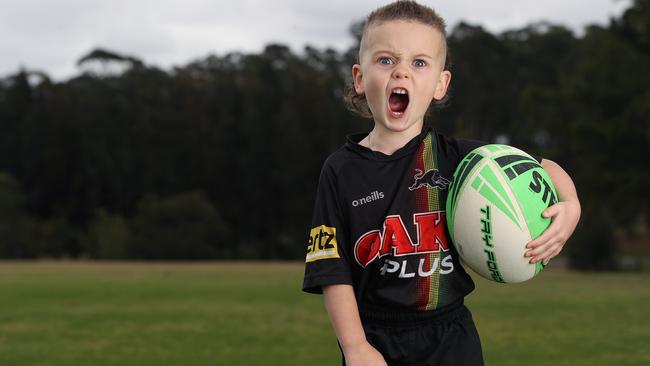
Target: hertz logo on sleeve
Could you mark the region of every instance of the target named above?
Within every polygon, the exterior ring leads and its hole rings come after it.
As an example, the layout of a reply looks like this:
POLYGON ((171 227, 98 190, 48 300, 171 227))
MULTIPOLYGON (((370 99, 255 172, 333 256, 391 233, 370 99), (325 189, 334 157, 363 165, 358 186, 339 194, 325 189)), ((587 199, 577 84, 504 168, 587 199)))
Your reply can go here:
POLYGON ((307 249, 306 262, 312 262, 323 259, 340 258, 338 251, 338 246, 336 238, 336 228, 323 225, 311 229, 310 233, 309 242, 307 249))

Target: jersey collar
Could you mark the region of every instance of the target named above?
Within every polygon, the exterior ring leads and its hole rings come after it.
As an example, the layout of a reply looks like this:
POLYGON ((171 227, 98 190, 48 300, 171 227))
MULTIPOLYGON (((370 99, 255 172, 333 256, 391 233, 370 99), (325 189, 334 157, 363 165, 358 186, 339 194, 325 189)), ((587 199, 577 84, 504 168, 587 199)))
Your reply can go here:
POLYGON ((370 160, 381 161, 389 161, 398 159, 411 154, 417 149, 421 142, 426 136, 428 133, 433 132, 433 128, 429 124, 425 123, 420 134, 412 139, 406 144, 391 155, 387 155, 381 152, 374 151, 358 143, 365 138, 369 133, 369 132, 348 135, 345 147, 365 158, 370 160))

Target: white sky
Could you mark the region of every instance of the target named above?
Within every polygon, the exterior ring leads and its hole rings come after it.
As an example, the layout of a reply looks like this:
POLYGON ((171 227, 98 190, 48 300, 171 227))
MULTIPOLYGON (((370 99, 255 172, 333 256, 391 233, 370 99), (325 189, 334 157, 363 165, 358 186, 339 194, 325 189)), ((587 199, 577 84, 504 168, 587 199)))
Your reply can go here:
MULTIPOLYGON (((298 53, 307 44, 320 48, 331 47, 341 50, 347 49, 353 42, 348 30, 351 23, 362 19, 372 10, 388 1, 364 0, 106 0, 0 0, 0 77, 18 71, 20 67, 44 71, 57 80, 72 76, 77 72, 76 61, 93 48, 100 47, 139 58, 147 64, 167 68, 212 54, 222 55, 230 51, 257 52, 271 42, 286 44, 298 53)), ((618 16, 630 5, 629 0, 419 0, 438 11, 446 20, 450 29, 461 20, 480 25, 493 32, 522 27, 532 22, 544 20, 569 26, 578 33, 588 24, 606 25, 611 17, 618 16)))

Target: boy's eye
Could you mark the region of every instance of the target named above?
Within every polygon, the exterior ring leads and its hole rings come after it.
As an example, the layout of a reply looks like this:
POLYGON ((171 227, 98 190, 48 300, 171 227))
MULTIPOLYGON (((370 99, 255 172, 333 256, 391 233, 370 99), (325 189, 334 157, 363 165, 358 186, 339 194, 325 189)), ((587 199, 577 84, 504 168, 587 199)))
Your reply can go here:
POLYGON ((413 62, 413 65, 417 67, 423 67, 427 66, 427 63, 425 61, 418 59, 413 62))
POLYGON ((387 57, 381 57, 378 59, 378 63, 384 65, 389 65, 393 64, 393 60, 387 57))

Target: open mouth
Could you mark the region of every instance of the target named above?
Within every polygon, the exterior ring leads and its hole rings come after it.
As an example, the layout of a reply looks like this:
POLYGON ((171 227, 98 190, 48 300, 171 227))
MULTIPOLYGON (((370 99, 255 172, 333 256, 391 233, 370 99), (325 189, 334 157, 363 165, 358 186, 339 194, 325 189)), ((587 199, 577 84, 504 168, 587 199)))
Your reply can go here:
POLYGON ((401 117, 404 113, 408 106, 409 102, 409 98, 407 89, 402 88, 394 88, 391 93, 388 100, 388 104, 390 112, 393 117, 401 117))

